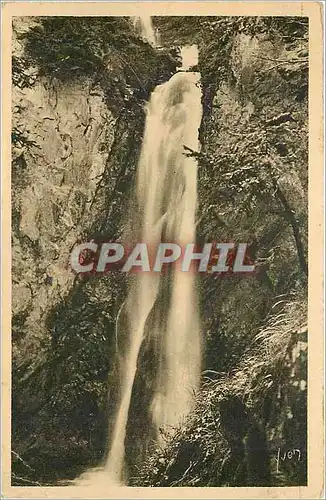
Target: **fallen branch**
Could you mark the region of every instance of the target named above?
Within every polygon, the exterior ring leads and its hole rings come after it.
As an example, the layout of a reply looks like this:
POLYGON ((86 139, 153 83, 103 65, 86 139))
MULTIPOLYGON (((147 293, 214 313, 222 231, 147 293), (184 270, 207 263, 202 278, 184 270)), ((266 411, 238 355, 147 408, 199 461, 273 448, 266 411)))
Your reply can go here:
POLYGON ((15 457, 16 458, 21 462, 29 469, 33 471, 35 471, 35 469, 34 469, 21 458, 19 454, 12 450, 11 451, 11 452, 15 457))
POLYGON ((12 473, 12 477, 17 480, 22 481, 29 484, 37 486, 42 486, 42 484, 37 481, 29 480, 29 479, 18 476, 14 473, 12 473))

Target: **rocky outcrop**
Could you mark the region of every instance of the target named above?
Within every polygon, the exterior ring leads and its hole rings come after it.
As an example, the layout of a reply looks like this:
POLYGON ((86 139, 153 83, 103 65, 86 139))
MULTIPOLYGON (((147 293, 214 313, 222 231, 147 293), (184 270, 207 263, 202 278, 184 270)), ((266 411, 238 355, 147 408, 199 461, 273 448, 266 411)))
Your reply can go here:
MULTIPOLYGON (((24 50, 24 37, 38 21, 18 18, 14 28, 14 84, 12 90, 13 113, 12 134, 12 257, 13 421, 13 479, 16 484, 32 484, 37 480, 50 481, 62 477, 74 477, 82 466, 100 460, 105 449, 108 417, 108 374, 113 365, 115 317, 120 306, 123 281, 114 276, 99 278, 93 281, 76 277, 69 265, 70 252, 78 241, 88 241, 92 238, 115 239, 121 230, 132 185, 131 181, 137 161, 144 122, 143 101, 136 97, 121 110, 105 88, 88 76, 67 80, 50 75, 40 75, 37 66, 24 50)), ((122 76, 111 72, 109 78, 119 80, 122 76)))
POLYGON ((44 316, 62 296, 67 294, 73 283, 75 277, 69 266, 69 254, 76 242, 97 217, 91 207, 97 186, 105 169, 111 145, 113 141, 115 120, 105 104, 101 91, 90 93, 90 83, 82 82, 78 85, 70 85, 44 80, 36 82, 31 89, 14 89, 13 95, 14 117, 14 129, 18 130, 33 144, 16 142, 13 147, 13 241, 13 314, 27 314, 26 329, 37 336, 37 330, 42 333, 44 316))

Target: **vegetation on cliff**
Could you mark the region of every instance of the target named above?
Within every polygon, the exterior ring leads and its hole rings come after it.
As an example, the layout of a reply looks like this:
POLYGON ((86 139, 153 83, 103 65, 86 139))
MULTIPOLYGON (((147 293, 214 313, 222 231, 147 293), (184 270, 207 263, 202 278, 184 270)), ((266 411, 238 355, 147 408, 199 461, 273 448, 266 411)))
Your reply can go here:
MULTIPOLYGON (((71 82, 87 76, 92 80, 95 87, 98 83, 103 86, 110 101, 109 106, 131 107, 133 98, 138 97, 148 99, 150 93, 157 84, 168 79, 174 71, 177 63, 166 51, 162 51, 158 54, 152 46, 138 36, 136 28, 128 17, 39 17, 34 25, 28 32, 23 34, 27 54, 26 61, 38 66, 40 76, 45 76, 58 79, 62 81, 71 82)), ((21 60, 14 57, 15 68, 21 60)))
POLYGON ((204 372, 202 388, 197 397, 196 408, 177 430, 172 439, 167 436, 164 445, 153 450, 149 458, 131 480, 132 485, 159 486, 274 486, 306 484, 307 467, 305 457, 307 452, 306 429, 307 328, 305 298, 290 302, 279 301, 250 345, 245 351, 236 367, 227 373, 204 372), (284 461, 284 457, 290 450, 293 460, 284 461))

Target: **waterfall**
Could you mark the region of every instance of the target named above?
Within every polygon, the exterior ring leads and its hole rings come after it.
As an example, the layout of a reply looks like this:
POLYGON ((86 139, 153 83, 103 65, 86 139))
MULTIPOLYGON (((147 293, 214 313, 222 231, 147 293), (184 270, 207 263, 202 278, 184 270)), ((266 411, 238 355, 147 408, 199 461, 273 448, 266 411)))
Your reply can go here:
MULTIPOLYGON (((192 408, 194 391, 198 389, 201 365, 201 338, 197 304, 195 275, 174 268, 168 276, 157 272, 140 272, 132 276, 125 305, 126 325, 129 339, 126 352, 123 357, 121 395, 112 433, 109 453, 105 469, 110 477, 118 482, 123 480, 126 433, 132 393, 138 370, 141 370, 139 357, 142 344, 145 339, 155 345, 155 358, 157 362, 152 400, 148 410, 159 441, 161 429, 169 430, 175 428, 192 408)), ((152 94, 148 104, 143 144, 137 171, 136 184, 132 227, 138 228, 132 238, 147 243, 148 248, 156 249, 161 240, 176 243, 182 247, 186 244, 195 242, 195 215, 197 200, 197 165, 194 159, 185 155, 184 146, 196 151, 198 147, 198 131, 202 112, 198 73, 178 72, 166 83, 157 87, 152 94)))
MULTIPOLYGON (((109 452, 104 469, 84 474, 76 484, 90 486, 95 483, 108 481, 114 484, 123 484, 125 480, 126 441, 128 432, 128 422, 133 413, 131 405, 133 391, 143 369, 141 353, 144 344, 151 345, 154 369, 151 375, 151 391, 146 396, 146 402, 140 402, 148 416, 148 429, 154 430, 155 440, 160 441, 163 429, 165 433, 172 432, 193 407, 194 393, 199 387, 201 367, 201 335, 197 303, 196 277, 192 272, 183 272, 176 266, 167 273, 151 272, 141 272, 131 275, 127 297, 123 308, 124 322, 120 323, 127 341, 120 356, 120 396, 109 442, 109 452)), ((194 243, 196 235, 195 215, 197 202, 197 164, 193 157, 186 156, 184 146, 196 151, 199 147, 198 134, 202 112, 201 104, 200 75, 193 72, 179 71, 167 82, 155 88, 148 104, 143 143, 137 168, 130 227, 133 241, 147 243, 147 248, 155 250, 161 241, 175 243, 183 247, 188 243, 194 243)), ((192 45, 185 61, 183 67, 184 71, 197 63, 197 54, 192 45), (190 51, 196 59, 191 63, 189 56, 190 51)), ((151 42, 155 39, 151 23, 148 19, 142 24, 151 42)))
POLYGON ((139 24, 142 37, 146 40, 153 46, 157 45, 157 37, 153 27, 151 16, 143 16, 145 15, 134 18, 134 22, 135 26, 138 22, 139 24))

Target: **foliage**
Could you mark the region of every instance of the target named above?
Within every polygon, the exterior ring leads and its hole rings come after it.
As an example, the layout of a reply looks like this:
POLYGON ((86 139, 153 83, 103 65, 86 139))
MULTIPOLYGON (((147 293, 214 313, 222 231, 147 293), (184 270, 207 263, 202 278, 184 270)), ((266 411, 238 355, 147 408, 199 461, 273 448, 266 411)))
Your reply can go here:
POLYGON ((23 57, 18 57, 13 54, 12 61, 12 84, 20 89, 31 88, 35 82, 36 76, 31 65, 31 61, 23 57))
POLYGON ((39 24, 28 31, 27 35, 23 35, 26 42, 26 50, 30 58, 37 63, 41 76, 49 76, 64 81, 73 81, 79 78, 89 77, 96 83, 100 83, 106 91, 112 105, 117 98, 121 107, 128 105, 134 96, 140 96, 144 99, 148 98, 150 92, 158 82, 169 78, 175 68, 176 63, 165 50, 159 54, 146 42, 138 37, 129 17, 49 17, 39 18, 39 24))
MULTIPOLYGON (((21 110, 19 106, 14 106, 13 111, 14 123, 11 134, 12 154, 12 173, 15 180, 19 177, 26 166, 25 156, 24 155, 26 151, 33 155, 35 148, 39 148, 36 141, 31 135, 25 124, 19 123, 19 116, 21 110)), ((32 64, 30 59, 13 55, 12 60, 12 83, 14 87, 22 91, 25 89, 31 89, 35 83, 36 79, 35 69, 32 64)))
POLYGON ((196 406, 193 412, 171 437, 167 436, 165 444, 154 451, 140 471, 135 471, 130 484, 137 486, 261 486, 289 484, 293 485, 304 484, 306 480, 307 439, 306 432, 306 360, 307 334, 305 300, 299 299, 290 302, 278 301, 266 324, 255 337, 251 346, 243 356, 237 368, 229 374, 214 380, 206 376, 201 390, 197 396, 196 406), (300 448, 301 458, 281 465, 277 471, 276 464, 278 448, 285 449, 300 448))

